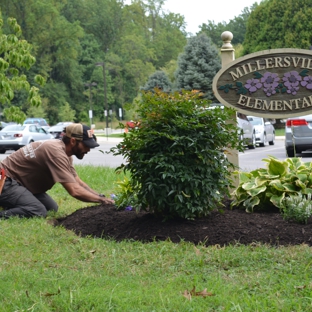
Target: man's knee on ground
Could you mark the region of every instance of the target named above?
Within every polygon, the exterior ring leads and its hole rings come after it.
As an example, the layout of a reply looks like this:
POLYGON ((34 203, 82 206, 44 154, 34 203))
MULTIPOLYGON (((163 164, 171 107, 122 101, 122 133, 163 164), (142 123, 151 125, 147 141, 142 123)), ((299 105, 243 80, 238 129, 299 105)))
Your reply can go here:
POLYGON ((29 210, 28 211, 30 214, 29 218, 30 217, 41 217, 46 218, 47 214, 47 210, 44 205, 41 205, 41 207, 36 207, 35 209, 29 210))

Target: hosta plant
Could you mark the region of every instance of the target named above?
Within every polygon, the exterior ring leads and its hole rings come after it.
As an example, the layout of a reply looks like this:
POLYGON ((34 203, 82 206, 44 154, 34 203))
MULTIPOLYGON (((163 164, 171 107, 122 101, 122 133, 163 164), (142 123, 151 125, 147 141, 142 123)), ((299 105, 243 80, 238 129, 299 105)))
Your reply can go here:
POLYGON ((257 210, 272 208, 276 207, 280 209, 285 209, 285 198, 297 196, 301 194, 305 196, 312 193, 312 166, 311 162, 303 162, 301 158, 288 158, 282 161, 273 156, 263 159, 266 163, 266 167, 248 172, 242 172, 236 171, 235 173, 239 175, 240 182, 238 187, 232 192, 233 200, 231 206, 244 207, 248 213, 257 210))

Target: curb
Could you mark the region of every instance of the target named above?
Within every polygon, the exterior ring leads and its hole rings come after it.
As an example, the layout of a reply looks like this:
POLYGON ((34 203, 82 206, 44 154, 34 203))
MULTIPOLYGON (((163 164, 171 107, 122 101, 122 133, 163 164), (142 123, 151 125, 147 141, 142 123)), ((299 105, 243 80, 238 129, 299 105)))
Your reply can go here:
POLYGON ((106 137, 98 136, 97 139, 98 142, 120 142, 124 139, 122 138, 106 137))

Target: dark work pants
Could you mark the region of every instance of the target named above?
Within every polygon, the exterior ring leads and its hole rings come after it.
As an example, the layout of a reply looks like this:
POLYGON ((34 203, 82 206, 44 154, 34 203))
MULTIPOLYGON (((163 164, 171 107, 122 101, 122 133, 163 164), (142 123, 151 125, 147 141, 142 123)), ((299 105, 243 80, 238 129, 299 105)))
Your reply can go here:
POLYGON ((24 217, 29 218, 36 216, 42 217, 46 217, 49 210, 57 211, 58 207, 56 203, 49 195, 45 193, 37 194, 33 194, 23 186, 18 183, 14 180, 10 178, 7 178, 4 185, 2 192, 0 196, 0 206, 4 208, 4 211, 0 211, 0 218, 8 218, 14 216, 24 217))

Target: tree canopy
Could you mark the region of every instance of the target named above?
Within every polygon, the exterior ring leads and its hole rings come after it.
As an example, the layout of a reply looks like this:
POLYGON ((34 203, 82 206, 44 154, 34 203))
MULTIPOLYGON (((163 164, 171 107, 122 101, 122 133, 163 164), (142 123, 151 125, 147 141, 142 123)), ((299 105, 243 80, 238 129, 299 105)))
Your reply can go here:
POLYGON ((21 122, 25 119, 25 114, 20 109, 16 107, 12 109, 11 104, 16 92, 26 91, 28 103, 33 106, 37 106, 41 104, 41 99, 39 95, 39 91, 38 84, 43 84, 45 79, 37 74, 34 78, 35 85, 31 86, 24 72, 30 69, 34 64, 36 60, 32 53, 32 46, 25 40, 20 39, 21 35, 21 29, 15 18, 7 18, 7 34, 3 34, 3 28, 4 22, 0 15, 0 82, 0 103, 5 107, 4 114, 14 121, 21 122))
POLYGON ((247 23, 247 28, 245 38, 243 43, 244 49, 244 54, 248 54, 257 51, 278 48, 294 48, 309 49, 312 41, 312 23, 311 19, 312 13, 312 0, 264 0, 251 13, 247 23))
MULTIPOLYGON (((200 87, 210 92, 210 82, 215 72, 213 58, 218 54, 209 49, 210 56, 203 64, 209 60, 201 69, 199 64, 190 63, 187 74, 181 67, 179 54, 186 53, 184 49, 192 40, 185 31, 186 22, 183 15, 164 11, 165 0, 132 0, 130 5, 119 0, 0 0, 0 6, 4 19, 13 18, 20 26, 18 39, 29 43, 31 48, 26 48, 36 60, 28 69, 18 69, 26 81, 35 81, 39 73, 47 83, 39 90, 31 87, 32 101, 27 101, 28 93, 18 88, 13 89, 14 97, 7 97, 14 106, 25 114, 40 93, 44 110, 50 125, 61 120, 60 112, 66 103, 76 112, 74 121, 80 121, 88 115, 89 97, 85 84, 94 81, 98 86, 92 92, 94 118, 104 119, 103 111, 106 96, 109 108, 115 112, 126 104, 133 103, 141 87, 145 85, 151 74, 162 70, 178 87, 193 88, 200 87), (98 63, 105 63, 105 69, 95 65, 98 63), (178 76, 173 75, 179 65, 178 76), (188 77, 182 78, 184 72, 188 77), (208 78, 205 85, 206 74, 208 78)), ((224 29, 234 33, 233 44, 242 44, 245 37, 246 24, 257 25, 258 20, 262 21, 262 16, 257 16, 258 9, 256 1, 252 7, 244 9, 239 16, 234 17, 230 21, 216 24, 212 21, 203 24, 198 34, 205 33, 212 40, 208 45, 220 47, 222 43, 220 37, 224 29)), ((304 29, 305 25, 309 25, 308 6, 310 2, 306 1, 305 10, 294 16, 300 23, 292 21, 291 25, 301 24, 302 28, 294 28, 294 33, 300 31, 304 32, 302 45, 307 45, 309 31, 304 29)), ((285 0, 286 5, 281 6, 281 11, 288 9, 288 20, 292 18, 291 11, 301 7, 289 0, 285 0)), ((249 51, 263 47, 258 42, 250 40, 245 43, 249 51)), ((3 34, 11 34, 10 24, 6 22, 3 26, 3 34)), ((276 0, 266 0, 261 2, 261 9, 272 4, 276 0)), ((290 33, 284 39, 289 42, 300 39, 290 33)), ((281 15, 277 6, 274 10, 276 25, 281 15)), ((280 34, 272 31, 272 39, 280 34)), ((7 105, 8 100, 3 99, 1 105, 7 105)), ((218 55, 214 61, 220 62, 218 55)), ((39 87, 36 82, 32 87, 39 87)), ((265 27, 265 19, 261 27, 265 27)), ((278 25, 280 31, 282 26, 278 25)))
POLYGON ((231 43, 234 45, 242 44, 244 40, 245 34, 246 32, 247 22, 252 11, 259 5, 256 1, 251 7, 245 7, 242 11, 240 15, 234 17, 227 23, 224 21, 216 24, 213 20, 208 20, 207 23, 203 23, 200 27, 199 33, 204 32, 207 36, 211 38, 212 42, 218 47, 222 45, 221 34, 225 31, 229 31, 233 33, 233 39, 231 43))

